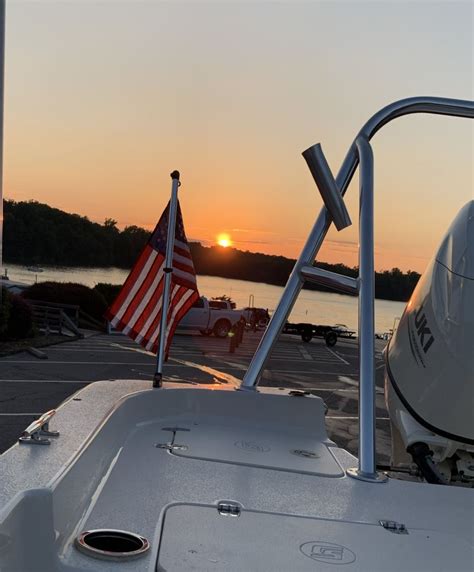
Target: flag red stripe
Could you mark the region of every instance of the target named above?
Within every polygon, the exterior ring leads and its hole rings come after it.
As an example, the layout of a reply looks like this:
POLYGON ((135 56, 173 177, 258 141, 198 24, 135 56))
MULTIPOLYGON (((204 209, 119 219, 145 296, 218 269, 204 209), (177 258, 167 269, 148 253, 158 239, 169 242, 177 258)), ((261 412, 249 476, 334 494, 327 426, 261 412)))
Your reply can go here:
POLYGON ((154 333, 159 329, 161 320, 162 309, 160 307, 160 310, 156 316, 152 323, 149 327, 144 337, 143 338, 143 345, 146 346, 153 338, 154 333))
POLYGON ((193 268, 191 265, 184 264, 180 262, 176 261, 173 261, 173 266, 174 268, 190 274, 192 274, 194 269, 193 268))
POLYGON ((175 283, 185 287, 192 290, 196 290, 197 287, 195 282, 191 282, 183 278, 177 276, 173 278, 175 283))
POLYGON ((133 326, 133 329, 137 329, 137 322, 141 321, 143 317, 147 318, 146 311, 149 315, 154 311, 154 307, 150 305, 151 300, 155 297, 157 292, 161 294, 164 284, 164 274, 161 266, 158 272, 152 283, 140 302, 140 304, 135 311, 129 322, 129 327, 133 326))
POLYGON ((148 318, 156 307, 162 295, 164 286, 164 279, 162 279, 155 290, 148 303, 144 309, 140 317, 134 325, 134 329, 139 333, 143 328, 148 318))
POLYGON ((173 267, 177 267, 178 263, 188 268, 190 268, 190 272, 195 273, 193 264, 192 259, 185 257, 187 258, 185 258, 181 256, 175 256, 173 259, 173 267))
POLYGON ((147 292, 160 269, 164 261, 164 257, 159 254, 156 258, 145 279, 136 294, 134 298, 130 303, 122 319, 125 323, 129 323, 139 305, 142 301, 147 292))
MULTIPOLYGON (((151 338, 152 340, 155 333, 156 333, 160 326, 162 311, 160 306, 160 310, 146 332, 144 339, 146 339, 146 341, 145 345, 150 342, 151 338)), ((173 284, 171 284, 171 293, 173 289, 173 284)))
POLYGON ((147 243, 124 283, 121 290, 113 303, 106 313, 106 317, 109 321, 115 316, 126 299, 126 298, 131 288, 138 278, 149 257, 153 250, 147 243))
MULTIPOLYGON (((180 308, 173 318, 168 320, 168 327, 167 329, 168 333, 165 348, 166 360, 168 355, 171 342, 175 331, 181 319, 199 297, 199 294, 196 292, 187 290, 181 298, 185 296, 189 296, 188 297, 181 308, 180 308)), ((159 343, 158 337, 153 344, 152 350, 157 351, 159 343)))
MULTIPOLYGON (((170 323, 170 319, 173 311, 175 307, 181 298, 188 290, 184 288, 178 287, 173 296, 173 290, 175 289, 175 285, 173 284, 172 292, 169 307, 168 305, 168 310, 166 324, 167 322, 167 327, 165 331, 165 336, 167 330, 170 323)), ((162 335, 161 330, 158 336, 158 330, 162 324, 158 323, 157 327, 154 331, 149 337, 149 341, 153 341, 155 346, 155 341, 158 346, 158 338, 162 335)), ((160 310, 160 319, 162 313, 160 310)))
POLYGON ((139 293, 140 289, 155 261, 158 255, 156 251, 152 250, 149 257, 137 279, 136 284, 129 285, 128 290, 127 296, 121 307, 117 310, 112 322, 114 325, 119 320, 126 321, 124 316, 128 308, 133 301, 139 293))
MULTIPOLYGON (((179 322, 186 312, 192 305, 194 301, 189 304, 189 299, 193 298, 193 294, 191 294, 188 299, 184 302, 183 306, 179 309, 175 316, 171 320, 171 314, 169 314, 168 319, 168 334, 165 347, 165 354, 168 354, 169 349, 174 332, 179 322)), ((180 290, 176 297, 180 300, 189 293, 189 289, 184 289, 182 292, 180 288, 180 290)), ((157 342, 156 347, 159 346, 157 342)), ((174 307, 173 311, 176 309, 174 307)), ((178 305, 178 301, 176 305, 178 305)), ((199 297, 199 295, 196 296, 199 297)))
POLYGON ((195 275, 193 274, 188 272, 184 272, 180 270, 176 269, 173 275, 174 280, 175 279, 179 279, 183 281, 188 282, 194 285, 193 288, 194 290, 196 286, 196 282, 195 275))
POLYGON ((168 355, 172 340, 176 329, 178 325, 182 318, 199 298, 199 294, 196 290, 190 297, 178 312, 171 326, 166 346, 166 355, 168 355))
POLYGON ((174 250, 174 252, 184 257, 189 258, 192 262, 192 257, 189 248, 188 249, 184 249, 179 247, 175 245, 174 250))

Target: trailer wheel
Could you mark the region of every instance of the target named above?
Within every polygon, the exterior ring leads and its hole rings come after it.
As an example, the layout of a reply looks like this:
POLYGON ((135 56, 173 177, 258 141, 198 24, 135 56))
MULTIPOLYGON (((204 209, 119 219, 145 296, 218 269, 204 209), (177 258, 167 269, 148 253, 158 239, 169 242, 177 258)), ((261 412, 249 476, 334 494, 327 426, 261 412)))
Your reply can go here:
POLYGON ((325 341, 327 346, 330 347, 334 346, 337 342, 337 336, 336 332, 332 331, 329 331, 325 336, 325 341))
POLYGON ((231 324, 228 320, 224 319, 219 319, 213 328, 213 332, 216 337, 223 338, 227 337, 231 329, 231 324))
POLYGON ((302 341, 306 343, 309 343, 312 339, 312 332, 310 331, 304 331, 301 335, 302 341))

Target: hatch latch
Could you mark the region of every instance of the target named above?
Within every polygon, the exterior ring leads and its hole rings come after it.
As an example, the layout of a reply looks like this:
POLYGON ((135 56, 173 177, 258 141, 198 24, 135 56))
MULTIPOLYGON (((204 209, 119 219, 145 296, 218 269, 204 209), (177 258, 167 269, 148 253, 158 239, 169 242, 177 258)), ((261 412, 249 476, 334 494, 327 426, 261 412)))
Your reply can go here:
POLYGON ((238 503, 226 501, 218 502, 217 509, 220 515, 226 516, 239 517, 241 513, 241 507, 238 503))
POLYGON ((405 525, 401 523, 395 522, 397 521, 384 520, 380 520, 379 522, 382 527, 387 530, 393 533, 398 534, 408 534, 408 531, 405 525))
POLYGON ((172 433, 172 436, 169 442, 163 443, 155 443, 155 447, 167 450, 169 453, 173 453, 175 451, 184 451, 188 450, 188 446, 184 445, 177 444, 175 441, 176 437, 178 431, 187 432, 191 429, 180 427, 165 427, 161 429, 172 433))

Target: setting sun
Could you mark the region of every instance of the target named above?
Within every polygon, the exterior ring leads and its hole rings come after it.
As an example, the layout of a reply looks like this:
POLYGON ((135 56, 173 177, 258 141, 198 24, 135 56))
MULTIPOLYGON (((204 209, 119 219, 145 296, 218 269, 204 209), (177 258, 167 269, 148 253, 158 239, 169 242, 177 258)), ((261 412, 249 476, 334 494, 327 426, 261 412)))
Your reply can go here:
POLYGON ((231 246, 232 243, 229 235, 227 234, 221 234, 217 236, 217 244, 225 248, 231 246))

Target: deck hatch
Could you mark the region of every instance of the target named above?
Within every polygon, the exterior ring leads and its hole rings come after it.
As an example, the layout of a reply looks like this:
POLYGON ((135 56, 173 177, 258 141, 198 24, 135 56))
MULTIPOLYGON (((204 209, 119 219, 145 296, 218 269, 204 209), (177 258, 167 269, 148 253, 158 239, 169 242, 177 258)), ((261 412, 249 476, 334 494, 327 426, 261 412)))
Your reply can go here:
POLYGON ((298 431, 284 433, 280 431, 260 427, 256 430, 239 425, 214 425, 201 422, 189 432, 179 434, 179 441, 180 447, 166 447, 173 455, 213 461, 288 471, 336 478, 344 476, 344 472, 332 454, 326 443, 314 437, 298 431))
POLYGON ((295 516, 285 514, 254 511, 242 506, 239 518, 223 518, 214 505, 179 504, 169 507, 165 514, 156 569, 174 572, 189 570, 240 572, 244 570, 312 571, 358 571, 379 570, 383 554, 383 572, 398 572, 402 570, 426 570, 441 572, 448 570, 464 571, 472 568, 471 551, 467 541, 454 534, 443 533, 436 530, 410 528, 410 534, 390 534, 376 521, 368 523, 295 516))

